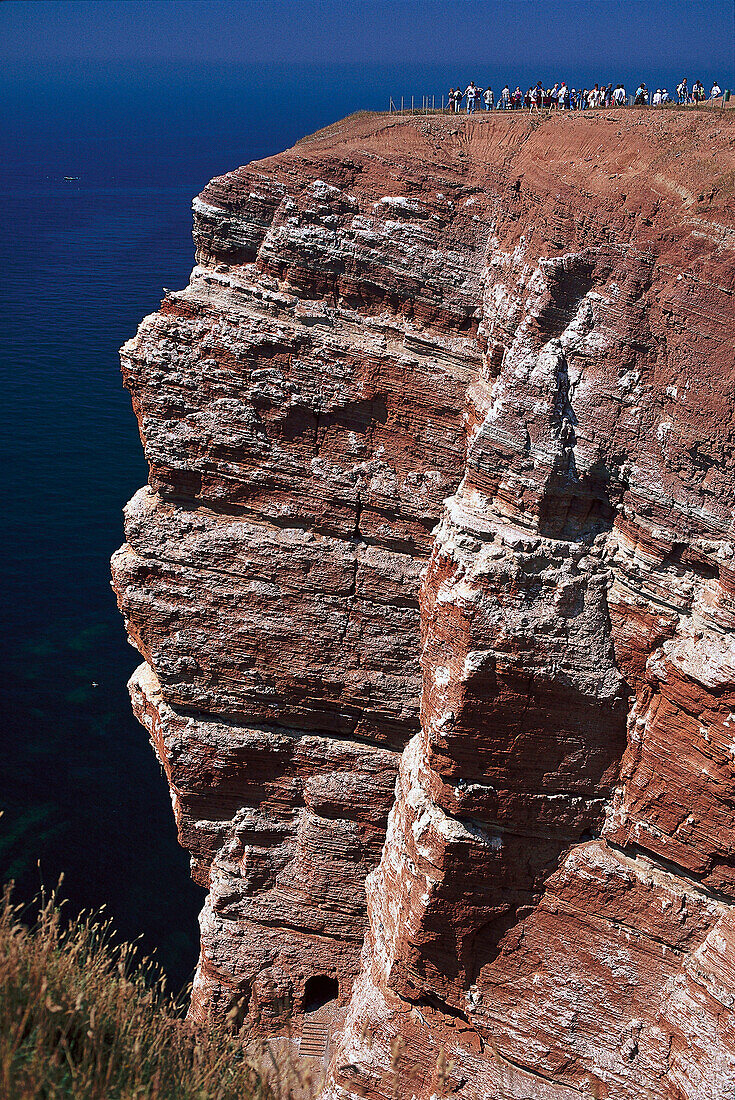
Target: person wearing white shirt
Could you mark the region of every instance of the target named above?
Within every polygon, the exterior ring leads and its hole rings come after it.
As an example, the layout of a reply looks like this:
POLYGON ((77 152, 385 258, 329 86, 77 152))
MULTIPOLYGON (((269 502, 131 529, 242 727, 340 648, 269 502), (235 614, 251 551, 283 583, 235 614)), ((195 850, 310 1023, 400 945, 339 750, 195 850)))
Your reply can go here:
POLYGON ((613 100, 616 106, 621 106, 625 104, 626 98, 625 88, 619 83, 613 93, 613 100))
POLYGON ((716 81, 715 81, 710 92, 710 99, 714 99, 722 95, 722 91, 716 81))
POLYGON ((475 83, 471 81, 464 93, 467 99, 467 114, 474 113, 476 104, 477 90, 475 83))
POLYGON ((661 96, 662 96, 661 89, 657 89, 653 95, 652 104, 654 106, 660 106, 662 101, 661 96))

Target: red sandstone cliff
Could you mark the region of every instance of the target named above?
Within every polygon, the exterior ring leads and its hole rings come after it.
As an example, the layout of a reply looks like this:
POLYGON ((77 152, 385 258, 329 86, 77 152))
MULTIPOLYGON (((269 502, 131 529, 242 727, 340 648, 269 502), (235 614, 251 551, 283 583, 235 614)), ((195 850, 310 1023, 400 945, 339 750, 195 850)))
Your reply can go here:
POLYGON ((150 469, 150 482, 127 507, 126 544, 113 559, 114 582, 129 633, 145 660, 131 682, 133 703, 167 772, 181 841, 191 852, 194 877, 209 888, 192 1013, 221 1018, 238 1002, 249 1034, 298 1029, 316 977, 337 982, 327 1097, 481 1098, 723 1100, 735 1091, 735 563, 734 488, 735 398, 735 119, 713 114, 600 111, 591 117, 348 119, 291 150, 213 181, 194 204, 197 263, 188 289, 168 296, 121 354, 150 469))

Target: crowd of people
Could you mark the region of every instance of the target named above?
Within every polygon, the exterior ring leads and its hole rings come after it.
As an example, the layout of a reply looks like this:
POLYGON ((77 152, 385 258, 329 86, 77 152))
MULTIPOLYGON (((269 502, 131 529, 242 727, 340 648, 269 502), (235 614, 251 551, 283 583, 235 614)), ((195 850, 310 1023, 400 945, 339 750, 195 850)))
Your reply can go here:
MULTIPOLYGON (((496 101, 493 89, 489 87, 484 89, 471 81, 463 92, 460 87, 449 89, 448 109, 459 114, 465 102, 467 114, 484 109, 521 110, 525 108, 530 112, 545 110, 583 110, 601 107, 624 106, 629 100, 622 82, 616 85, 595 83, 593 88, 576 89, 568 86, 567 82, 555 83, 552 88, 544 88, 541 81, 523 92, 518 85, 512 93, 509 84, 505 85, 496 101)), ((717 82, 713 84, 708 98, 701 80, 695 81, 690 91, 686 77, 677 85, 675 101, 665 88, 658 88, 652 95, 644 82, 639 85, 632 99, 633 105, 658 106, 675 102, 679 104, 699 104, 707 99, 714 100, 724 95, 717 82)))

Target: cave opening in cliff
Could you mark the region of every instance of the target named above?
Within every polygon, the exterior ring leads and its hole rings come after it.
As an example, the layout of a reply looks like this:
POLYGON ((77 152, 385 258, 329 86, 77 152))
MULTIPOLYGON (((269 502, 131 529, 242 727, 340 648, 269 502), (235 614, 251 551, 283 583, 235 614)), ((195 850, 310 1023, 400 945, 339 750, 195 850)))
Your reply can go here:
POLYGON ((324 975, 315 975, 308 979, 305 986, 303 1006, 303 1012, 308 1013, 316 1011, 332 1001, 337 1000, 339 993, 338 979, 324 975))

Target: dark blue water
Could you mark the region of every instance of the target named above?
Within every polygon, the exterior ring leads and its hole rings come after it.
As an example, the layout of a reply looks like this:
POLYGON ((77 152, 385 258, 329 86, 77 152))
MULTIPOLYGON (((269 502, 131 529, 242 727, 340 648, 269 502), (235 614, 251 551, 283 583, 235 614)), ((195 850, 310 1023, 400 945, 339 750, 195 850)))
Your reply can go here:
POLYGON ((120 380, 115 351, 145 313, 156 307, 162 285, 180 285, 191 265, 188 207, 193 187, 91 186, 28 175, 21 186, 8 179, 0 194, 6 225, 0 341, 2 392, 3 529, 5 598, 0 642, 4 675, 2 770, 0 774, 0 873, 17 879, 19 896, 29 898, 42 878, 50 886, 65 871, 64 892, 73 908, 107 904, 121 933, 132 937, 144 932, 178 985, 186 979, 193 963, 199 897, 187 876, 186 857, 176 844, 166 787, 140 727, 132 720, 124 684, 137 659, 126 644, 109 586, 107 558, 121 540, 120 505, 147 477, 134 420, 120 380))
MULTIPOLYGON (((4 246, 0 277, 0 359, 3 495, 0 507, 4 578, 0 649, 4 681, 0 783, 0 878, 15 877, 21 898, 31 898, 42 879, 51 886, 63 870, 70 909, 106 904, 120 932, 156 948, 175 985, 188 980, 196 958, 196 914, 203 898, 189 880, 187 859, 176 843, 167 788, 142 730, 131 717, 125 684, 138 659, 127 643, 109 586, 109 556, 122 540, 121 506, 147 478, 137 428, 120 380, 117 352, 144 315, 158 308, 163 287, 184 286, 193 262, 189 202, 213 175, 286 147, 306 133, 360 108, 383 109, 390 96, 436 94, 471 77, 494 86, 557 78, 526 66, 515 74, 412 69, 230 70, 210 68, 5 71, 0 77, 0 197, 4 246)), ((579 82, 592 82, 608 74, 582 73, 579 82)), ((662 75, 647 73, 649 87, 664 82, 662 75)), ((609 74, 632 85, 638 74, 609 74)))

